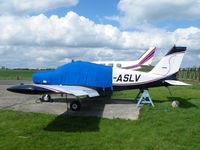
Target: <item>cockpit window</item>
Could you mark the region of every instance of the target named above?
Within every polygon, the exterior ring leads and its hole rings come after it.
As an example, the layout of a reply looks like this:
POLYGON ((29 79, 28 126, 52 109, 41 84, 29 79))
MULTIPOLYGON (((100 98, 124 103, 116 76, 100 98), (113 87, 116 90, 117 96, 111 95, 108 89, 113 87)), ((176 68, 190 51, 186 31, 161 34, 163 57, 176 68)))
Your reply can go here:
POLYGON ((107 65, 113 67, 113 63, 110 63, 107 65))
POLYGON ((121 64, 117 64, 116 67, 121 68, 121 64))

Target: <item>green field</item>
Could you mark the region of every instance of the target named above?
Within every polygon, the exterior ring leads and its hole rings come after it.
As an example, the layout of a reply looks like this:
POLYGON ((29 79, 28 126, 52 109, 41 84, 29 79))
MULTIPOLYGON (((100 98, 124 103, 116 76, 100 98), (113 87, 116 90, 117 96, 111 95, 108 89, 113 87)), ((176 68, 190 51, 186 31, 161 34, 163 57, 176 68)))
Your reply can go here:
POLYGON ((0 69, 0 80, 18 80, 16 79, 23 80, 32 80, 32 74, 38 71, 39 70, 27 70, 19 69, 15 70, 11 69, 0 69))
MULTIPOLYGON (((86 149, 84 150, 93 149, 98 150, 108 149, 119 150, 123 149, 150 150, 156 149, 163 150, 172 150, 176 149, 181 150, 196 150, 200 149, 200 84, 195 83, 193 86, 185 87, 172 87, 171 90, 176 100, 180 100, 181 103, 179 108, 175 109, 171 107, 171 98, 167 89, 163 87, 150 89, 150 93, 155 104, 155 108, 148 106, 142 107, 141 113, 139 119, 135 121, 115 119, 113 120, 90 117, 73 117, 62 115, 59 116, 35 113, 27 113, 4 110, 0 110, 0 149, 27 149, 31 150, 40 149, 52 149, 67 150, 65 149, 79 150, 86 149)), ((114 93, 113 97, 122 98, 132 98, 137 94, 137 90, 130 90, 128 91, 114 93)))

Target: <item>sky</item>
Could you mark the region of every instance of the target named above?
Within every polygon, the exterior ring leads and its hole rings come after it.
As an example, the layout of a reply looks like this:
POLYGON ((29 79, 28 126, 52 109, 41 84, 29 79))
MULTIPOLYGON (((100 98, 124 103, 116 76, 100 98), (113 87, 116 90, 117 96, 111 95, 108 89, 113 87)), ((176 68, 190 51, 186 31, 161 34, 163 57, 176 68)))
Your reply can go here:
POLYGON ((200 67, 200 0, 181 0, 177 1, 165 0, 155 1, 157 0, 146 0, 144 1, 138 0, 58 0, 54 1, 50 0, 0 0, 0 67, 3 66, 10 68, 53 68, 71 61, 72 60, 95 61, 108 60, 106 61, 121 60, 135 61, 148 47, 156 46, 157 48, 153 64, 155 65, 173 45, 187 47, 187 51, 182 63, 182 67, 200 67))

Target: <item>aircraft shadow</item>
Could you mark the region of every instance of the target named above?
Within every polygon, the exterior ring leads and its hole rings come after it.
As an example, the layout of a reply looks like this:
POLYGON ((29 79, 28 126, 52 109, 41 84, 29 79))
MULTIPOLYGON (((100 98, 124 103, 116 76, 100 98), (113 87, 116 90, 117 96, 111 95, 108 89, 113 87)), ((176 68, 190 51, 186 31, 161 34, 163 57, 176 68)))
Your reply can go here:
MULTIPOLYGON (((64 113, 58 116, 43 129, 49 131, 62 132, 98 132, 99 130, 99 126, 104 109, 105 105, 105 102, 102 102, 98 100, 83 100, 81 104, 81 109, 78 111, 73 111, 68 108, 67 109, 64 113)), ((69 99, 67 100, 63 98, 57 98, 53 100, 53 102, 58 103, 64 103, 72 101, 74 99, 69 99)))
POLYGON ((189 108, 194 107, 198 108, 197 105, 196 105, 188 101, 192 99, 191 98, 187 98, 187 99, 179 97, 168 97, 167 96, 168 100, 172 101, 173 100, 178 100, 180 103, 179 107, 184 108, 189 108))
MULTIPOLYGON (((152 99, 153 103, 163 103, 168 102, 166 101, 168 100, 164 100, 158 99, 160 100, 156 99, 152 99)), ((172 100, 170 100, 167 101, 171 101, 172 100)))
MULTIPOLYGON (((171 102, 175 100, 178 100, 180 103, 179 107, 182 108, 189 108, 194 107, 198 108, 198 106, 190 102, 191 98, 187 98, 187 99, 179 97, 167 97, 168 101, 170 101, 171 102)), ((158 103, 163 103, 168 102, 165 100, 159 100, 153 99, 153 101, 155 104, 158 103)))
POLYGON ((112 99, 111 103, 114 104, 137 104, 138 100, 132 99, 112 99))
MULTIPOLYGON (((76 112, 72 111, 69 109, 64 113, 58 116, 43 129, 47 131, 64 132, 98 132, 99 130, 99 126, 101 119, 103 115, 104 109, 106 104, 132 104, 137 102, 133 100, 123 99, 98 99, 87 100, 83 100, 81 110, 76 112)), ((57 103, 66 103, 66 99, 58 98, 60 99, 54 99, 54 102, 57 103)))
MULTIPOLYGON (((91 98, 93 99, 84 99, 82 100, 82 104, 85 105, 89 106, 91 105, 95 105, 99 106, 102 105, 104 106, 106 104, 134 104, 132 103, 136 104, 137 102, 137 100, 133 99, 126 99, 120 98, 122 99, 113 98, 115 99, 101 98, 95 98, 97 99, 91 98)), ((66 100, 65 98, 55 98, 54 97, 53 102, 58 103, 66 103, 74 100, 75 99, 70 99, 66 100)))
POLYGON ((65 113, 63 114, 58 116, 43 129, 47 131, 60 132, 98 132, 99 130, 99 128, 100 118, 94 117, 82 117, 66 115, 65 113))

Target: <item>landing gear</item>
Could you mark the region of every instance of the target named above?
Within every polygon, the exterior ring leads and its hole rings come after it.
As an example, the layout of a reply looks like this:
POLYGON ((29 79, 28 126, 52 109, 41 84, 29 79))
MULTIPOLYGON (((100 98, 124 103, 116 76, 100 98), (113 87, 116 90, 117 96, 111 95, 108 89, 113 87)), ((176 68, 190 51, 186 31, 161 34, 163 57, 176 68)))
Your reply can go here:
MULTIPOLYGON (((66 101, 65 101, 67 104, 67 108, 68 108, 73 111, 79 111, 81 107, 81 100, 79 98, 72 100, 74 101, 69 100, 68 102, 67 98, 67 94, 66 97, 66 101)), ((50 98, 52 97, 48 94, 44 94, 40 99, 41 102, 53 102, 53 99, 50 98)), ((61 95, 62 98, 64 95, 61 95)))
POLYGON ((72 101, 70 104, 70 108, 72 111, 76 111, 80 110, 81 106, 81 105, 80 101, 76 100, 72 101))
POLYGON ((51 96, 47 94, 43 94, 45 95, 42 95, 41 99, 40 97, 41 102, 52 102, 51 96))

